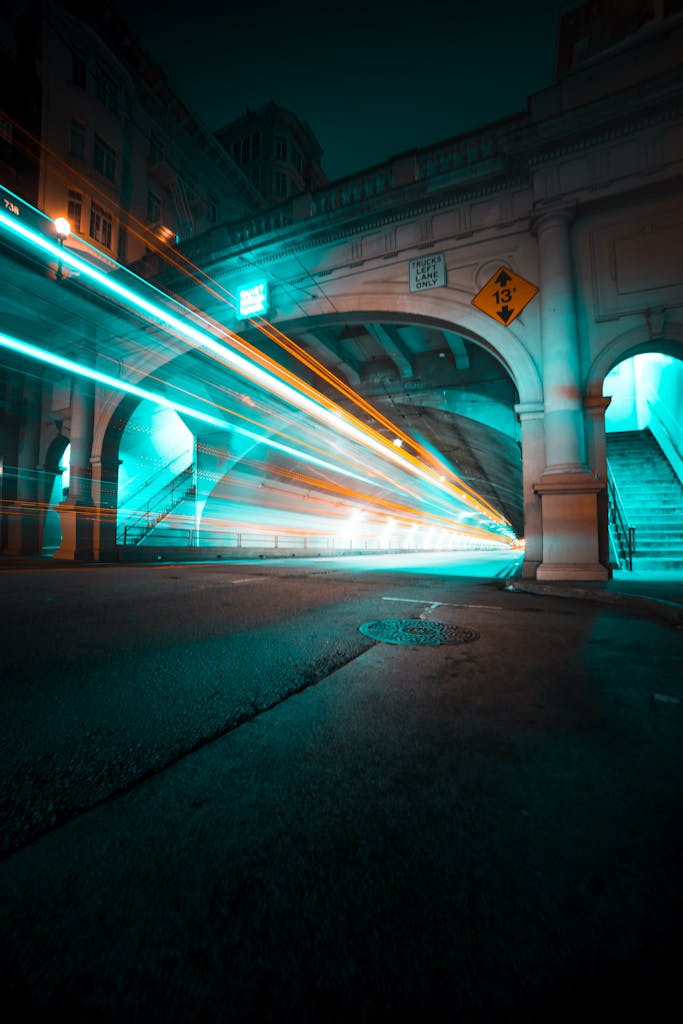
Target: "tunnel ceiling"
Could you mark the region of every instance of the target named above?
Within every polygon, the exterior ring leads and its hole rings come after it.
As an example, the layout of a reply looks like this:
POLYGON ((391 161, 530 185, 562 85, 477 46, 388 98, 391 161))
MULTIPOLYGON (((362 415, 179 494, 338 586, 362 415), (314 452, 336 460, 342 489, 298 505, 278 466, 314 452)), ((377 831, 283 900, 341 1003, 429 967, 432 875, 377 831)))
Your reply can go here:
MULTIPOLYGON (((519 536, 523 535, 522 466, 514 408, 517 396, 513 383, 502 365, 480 346, 458 334, 418 324, 370 323, 340 320, 280 327, 290 338, 405 431, 444 455, 462 478, 505 515, 519 536)), ((306 379, 353 414, 375 426, 370 417, 257 330, 241 332, 247 340, 306 379)))

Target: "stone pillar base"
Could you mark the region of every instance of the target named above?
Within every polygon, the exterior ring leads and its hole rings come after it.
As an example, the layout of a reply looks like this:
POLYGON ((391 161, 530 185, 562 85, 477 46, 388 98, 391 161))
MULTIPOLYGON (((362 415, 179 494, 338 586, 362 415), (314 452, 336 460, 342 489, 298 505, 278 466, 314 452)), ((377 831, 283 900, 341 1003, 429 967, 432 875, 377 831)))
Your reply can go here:
POLYGON ((33 507, 28 511, 17 502, 8 520, 8 529, 6 550, 8 554, 22 555, 27 554, 39 554, 41 549, 40 538, 40 524, 33 507))
POLYGON ((521 578, 526 579, 535 579, 537 570, 540 564, 540 561, 536 559, 525 559, 522 564, 521 573, 521 578))
POLYGON ((605 580, 609 578, 609 569, 599 561, 598 494, 604 490, 606 484, 587 472, 555 473, 544 474, 539 483, 534 484, 534 491, 541 496, 543 541, 543 559, 535 572, 538 580, 605 580))
POLYGON ((93 506, 62 503, 57 508, 59 514, 62 539, 59 547, 52 556, 56 559, 79 561, 93 561, 93 506))
POLYGON ((610 578, 609 570, 600 563, 587 564, 563 563, 554 563, 550 564, 542 563, 538 567, 536 574, 536 580, 563 580, 567 581, 578 580, 590 581, 601 580, 606 580, 610 578))

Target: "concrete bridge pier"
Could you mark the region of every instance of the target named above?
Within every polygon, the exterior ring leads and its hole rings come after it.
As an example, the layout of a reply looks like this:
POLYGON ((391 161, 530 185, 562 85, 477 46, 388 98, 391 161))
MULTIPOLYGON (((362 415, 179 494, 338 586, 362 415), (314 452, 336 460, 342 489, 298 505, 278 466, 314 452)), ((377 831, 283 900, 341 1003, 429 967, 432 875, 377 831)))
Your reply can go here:
POLYGON ((55 559, 86 561, 93 561, 93 527, 95 510, 92 503, 91 462, 94 427, 95 383, 83 378, 75 382, 72 388, 70 441, 71 447, 69 489, 68 499, 58 506, 62 536, 60 545, 54 555, 55 559))
POLYGON ((91 456, 91 482, 93 513, 92 531, 93 557, 95 561, 110 561, 118 559, 116 541, 118 494, 118 474, 121 461, 117 458, 109 458, 104 455, 91 456))
POLYGON ((565 579, 600 580, 609 578, 609 569, 600 562, 599 538, 599 497, 607 484, 589 470, 585 461, 584 413, 582 395, 570 230, 573 213, 572 208, 561 208, 542 213, 535 221, 534 230, 538 240, 540 273, 541 335, 544 396, 545 469, 533 488, 541 500, 543 547, 542 562, 537 566, 536 577, 541 580, 565 579))
POLYGON ((40 540, 42 521, 42 512, 40 508, 40 496, 42 472, 39 466, 40 436, 42 414, 42 387, 40 381, 34 378, 28 378, 24 381, 22 396, 24 422, 19 432, 17 447, 16 488, 15 512, 8 519, 7 552, 15 554, 33 554, 40 550, 40 540))

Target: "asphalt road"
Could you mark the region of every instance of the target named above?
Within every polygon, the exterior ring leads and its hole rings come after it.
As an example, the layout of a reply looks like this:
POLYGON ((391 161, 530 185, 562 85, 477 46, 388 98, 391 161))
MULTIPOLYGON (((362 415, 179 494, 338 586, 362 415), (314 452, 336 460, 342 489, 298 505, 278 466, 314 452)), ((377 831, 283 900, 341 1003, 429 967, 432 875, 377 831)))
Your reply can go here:
POLYGON ((593 1007, 612 1014, 634 1009, 663 1020, 665 998, 676 991, 677 950, 682 945, 683 759, 683 636, 670 626, 615 607, 504 590, 505 563, 471 566, 467 577, 427 559, 409 565, 383 560, 55 568, 0 572, 2 639, 0 945, 3 997, 13 1020, 64 1014, 72 1021, 432 1020, 457 1021, 572 1019, 593 1007), (358 631, 367 620, 418 617, 476 631, 470 643, 429 647, 376 643, 358 631))
MULTIPOLYGON (((312 560, 171 565, 91 567, 30 562, 28 568, 0 573, 0 606, 2 610, 3 714, 0 726, 0 768, 7 783, 2 803, 2 852, 9 851, 170 763, 287 697, 324 678, 371 647, 373 642, 359 633, 359 624, 391 614, 420 615, 427 591, 415 583, 443 564, 432 556, 312 560)), ((494 558, 484 566, 494 573, 509 570, 509 558, 494 558)), ((473 565, 481 573, 481 555, 473 565)))

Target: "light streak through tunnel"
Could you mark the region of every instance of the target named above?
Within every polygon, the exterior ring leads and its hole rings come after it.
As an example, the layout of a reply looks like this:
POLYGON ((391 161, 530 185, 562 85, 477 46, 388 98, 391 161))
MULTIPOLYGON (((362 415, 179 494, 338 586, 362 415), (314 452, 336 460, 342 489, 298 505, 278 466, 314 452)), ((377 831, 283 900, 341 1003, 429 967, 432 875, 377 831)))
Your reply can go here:
MULTIPOLYGON (((385 530, 389 514, 406 529, 418 525, 435 525, 450 532, 508 545, 516 538, 506 519, 466 485, 434 452, 423 451, 428 462, 394 443, 360 421, 285 368, 258 351, 233 332, 151 286, 128 271, 122 272, 155 299, 145 296, 112 277, 25 224, 15 216, 0 210, 0 227, 19 244, 28 245, 49 260, 68 267, 127 314, 156 325, 157 329, 179 338, 196 351, 219 362, 268 397, 263 411, 268 415, 267 427, 256 430, 233 421, 249 417, 171 382, 166 384, 215 407, 211 412, 103 372, 9 334, 0 334, 0 345, 19 354, 151 402, 167 406, 206 425, 263 444, 273 453, 317 468, 318 477, 303 476, 278 465, 266 467, 266 473, 290 479, 337 507, 333 517, 354 515, 360 505, 369 511, 368 520, 378 519, 379 528, 385 530), (293 409, 304 416, 297 421, 295 434, 277 429, 277 419, 291 419, 293 409), (345 493, 335 481, 340 475, 364 486, 345 493), (401 502, 394 502, 389 492, 402 494, 401 502), (273 435, 285 436, 294 443, 279 441, 273 435), (466 525, 462 520, 465 514, 471 519, 466 525), (340 440, 347 448, 340 451, 340 440)), ((420 454, 422 446, 388 421, 393 433, 420 454)), ((354 396, 357 405, 373 414, 378 423, 387 420, 360 396, 354 396)), ((244 394, 245 403, 253 408, 255 400, 244 394)))

